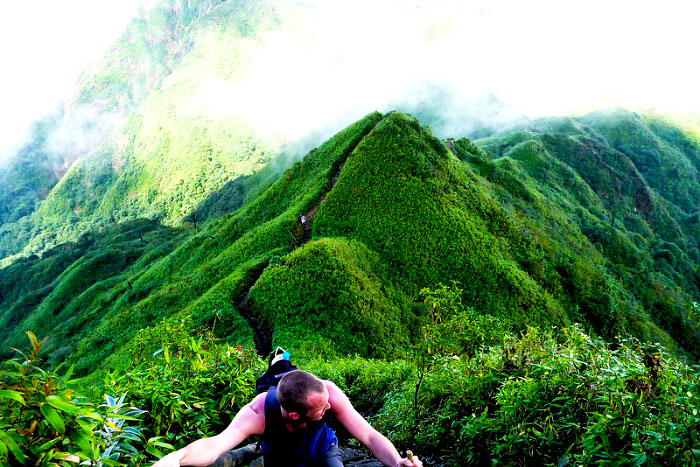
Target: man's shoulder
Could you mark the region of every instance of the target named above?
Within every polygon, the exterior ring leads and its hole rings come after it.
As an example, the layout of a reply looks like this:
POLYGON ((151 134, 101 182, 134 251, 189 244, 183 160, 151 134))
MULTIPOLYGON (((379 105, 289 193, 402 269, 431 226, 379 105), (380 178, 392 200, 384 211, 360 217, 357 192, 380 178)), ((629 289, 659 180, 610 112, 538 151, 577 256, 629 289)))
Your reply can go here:
POLYGON ((345 411, 349 408, 351 408, 351 404, 346 394, 334 383, 330 381, 323 380, 324 384, 325 384, 329 394, 329 402, 331 406, 331 411, 337 415, 345 411))
POLYGON ((248 403, 249 408, 255 412, 256 414, 260 414, 264 417, 265 407, 265 400, 267 396, 267 391, 257 395, 252 401, 248 403))
POLYGON ((328 380, 322 380, 322 381, 326 387, 329 392, 329 394, 334 393, 339 393, 344 394, 342 390, 333 382, 328 380))

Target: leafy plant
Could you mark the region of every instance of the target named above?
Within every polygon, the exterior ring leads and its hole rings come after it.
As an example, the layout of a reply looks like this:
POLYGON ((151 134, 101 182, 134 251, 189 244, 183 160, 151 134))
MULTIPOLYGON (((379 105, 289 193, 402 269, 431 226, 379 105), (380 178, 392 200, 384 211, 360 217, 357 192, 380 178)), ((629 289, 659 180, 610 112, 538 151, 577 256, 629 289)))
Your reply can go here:
POLYGON ((411 410, 414 400, 414 387, 406 383, 390 394, 378 417, 378 426, 400 445, 412 445, 428 453, 433 452, 446 458, 449 465, 659 465, 696 465, 700 459, 700 445, 697 434, 700 429, 700 369, 682 363, 655 345, 641 343, 633 338, 619 338, 613 346, 590 336, 577 326, 554 332, 531 328, 521 337, 507 337, 503 344, 480 352, 471 359, 445 359, 425 373, 418 410, 411 410))
POLYGON ((12 462, 24 465, 69 466, 77 462, 92 466, 110 466, 137 465, 145 459, 139 455, 139 447, 145 443, 138 428, 126 426, 126 421, 135 421, 144 411, 123 405, 124 395, 117 401, 106 395, 106 404, 96 407, 75 389, 76 380, 71 380, 72 367, 60 376, 58 370, 46 370, 41 368, 39 354, 43 343, 38 341, 33 332, 27 331, 32 348, 29 353, 20 352, 21 358, 4 362, 5 369, 0 372, 0 463, 4 465, 12 462))
POLYGON ((416 384, 414 396, 414 409, 418 410, 418 400, 420 387, 426 373, 438 362, 447 357, 472 357, 483 347, 487 348, 501 342, 506 332, 507 327, 502 321, 492 317, 478 314, 472 309, 462 307, 462 290, 454 281, 449 287, 439 283, 435 288, 423 288, 420 293, 424 303, 428 305, 430 321, 421 328, 420 339, 414 347, 414 353, 418 368, 418 380, 416 384))
POLYGON ((190 336, 191 322, 185 320, 177 322, 165 321, 154 327, 145 329, 139 332, 129 347, 133 363, 129 369, 108 373, 104 378, 105 387, 112 393, 128 393, 130 402, 148 411, 140 422, 140 432, 150 437, 146 451, 158 457, 164 455, 163 448, 169 449, 178 448, 198 438, 213 435, 224 429, 237 411, 255 396, 255 378, 264 372, 264 364, 252 350, 218 343, 211 332, 203 331, 194 336, 190 336))

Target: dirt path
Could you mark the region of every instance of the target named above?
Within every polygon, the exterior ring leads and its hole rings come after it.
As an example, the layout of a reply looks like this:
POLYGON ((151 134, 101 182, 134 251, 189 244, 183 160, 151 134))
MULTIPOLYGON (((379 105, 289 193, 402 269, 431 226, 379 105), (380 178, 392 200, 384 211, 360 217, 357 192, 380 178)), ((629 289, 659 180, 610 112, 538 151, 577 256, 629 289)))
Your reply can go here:
POLYGON ((325 200, 328 194, 333 188, 337 182, 345 163, 344 161, 338 168, 335 173, 331 180, 331 186, 329 190, 320 197, 316 205, 309 210, 304 216, 306 220, 306 222, 303 227, 305 232, 305 236, 303 241, 300 246, 307 242, 310 238, 311 234, 311 228, 315 214, 325 200))
MULTIPOLYGON (((251 285, 245 295, 235 306, 241 315, 246 320, 253 331, 255 348, 258 355, 264 358, 268 357, 272 350, 273 330, 269 324, 256 318, 258 314, 251 310, 247 299, 251 288, 257 281, 264 271, 264 267, 251 283, 251 285)), ((303 225, 303 237, 299 243, 295 245, 294 250, 300 247, 309 241, 311 237, 311 229, 315 214, 337 182, 346 161, 339 165, 331 180, 330 188, 321 196, 316 204, 304 215, 306 221, 303 225)), ((352 151, 348 153, 346 159, 352 151)))
MULTIPOLYGON (((243 318, 247 321, 253 332, 254 342, 257 354, 263 358, 266 358, 272 351, 272 331, 268 323, 261 324, 258 319, 254 316, 249 307, 247 300, 250 288, 241 301, 236 305, 236 309, 243 318)), ((259 278, 263 271, 262 270, 252 283, 255 284, 259 278)))
MULTIPOLYGON (((264 467, 260 451, 255 443, 237 449, 223 454, 209 467, 240 467, 246 465, 253 467, 264 467)), ((370 455, 359 450, 348 448, 339 448, 341 458, 345 467, 382 467, 382 464, 370 455)))
POLYGON ((456 155, 456 153, 454 147, 454 140, 450 139, 446 140, 443 141, 443 142, 448 149, 454 154, 456 155))

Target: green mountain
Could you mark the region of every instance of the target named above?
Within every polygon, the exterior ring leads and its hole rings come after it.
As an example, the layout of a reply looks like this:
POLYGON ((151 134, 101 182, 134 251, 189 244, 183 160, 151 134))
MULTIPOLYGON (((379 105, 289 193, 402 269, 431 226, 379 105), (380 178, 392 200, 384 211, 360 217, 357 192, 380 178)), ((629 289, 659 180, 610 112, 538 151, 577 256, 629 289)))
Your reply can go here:
MULTIPOLYGON (((68 363, 97 390, 127 392, 150 413, 140 426, 146 438, 164 437, 177 446, 220 429, 248 396, 260 364, 247 348, 263 356, 280 344, 314 372, 338 382, 365 413, 403 447, 416 446, 451 465, 565 465, 569 456, 579 463, 692 464, 697 448, 699 386, 692 364, 700 359, 700 134, 668 117, 614 109, 572 118, 517 119, 501 127, 475 109, 458 125, 440 111, 451 92, 435 90, 424 103, 396 103, 402 111, 372 112, 326 139, 321 132, 298 141, 261 129, 234 112, 213 112, 201 95, 213 81, 234 84, 244 81, 246 65, 267 34, 288 26, 310 6, 300 1, 164 1, 143 12, 101 62, 86 72, 66 109, 37 123, 34 138, 0 173, 0 357, 11 358, 31 331, 45 342, 32 341, 33 353, 20 367, 29 368, 40 350, 50 369, 68 363), (445 135, 449 128, 469 128, 472 133, 445 135)), ((64 433, 49 406, 51 385, 68 384, 67 379, 0 372, 0 454, 0 462, 25 441, 33 454, 55 448, 48 434, 64 433), (47 439, 23 438, 37 432, 10 424, 24 415, 41 418, 47 439), (36 414, 13 404, 36 397, 36 414), (13 394, 31 380, 48 386, 13 394)), ((490 98, 487 111, 497 113, 502 104, 490 98)), ((459 101, 449 108, 452 115, 462 108, 459 101)))
MULTIPOLYGON (((378 414, 377 422, 397 440, 453 460, 454 465, 509 458, 498 454, 509 413, 477 408, 488 402, 471 401, 456 412, 430 405, 445 400, 447 388, 477 384, 464 393, 486 397, 482 379, 457 379, 458 372, 493 371, 487 380, 499 384, 499 395, 524 374, 547 386, 552 374, 538 372, 543 368, 566 368, 575 352, 590 352, 574 358, 607 364, 611 373, 646 374, 632 368, 651 355, 647 342, 660 342, 666 350, 695 360, 698 356, 698 279, 692 223, 678 223, 689 215, 648 186, 633 162, 589 124, 598 120, 551 119, 533 122, 528 128, 474 142, 464 138, 442 142, 407 114, 370 114, 328 140, 282 174, 271 186, 231 214, 209 220, 187 230, 145 220, 117 223, 0 269, 3 348, 21 347, 27 328, 48 338, 41 349, 50 363, 71 362, 81 374, 108 374, 115 386, 150 404, 152 433, 163 433, 152 379, 139 379, 144 364, 172 345, 185 367, 175 370, 170 356, 158 368, 191 372, 185 350, 197 351, 199 343, 177 344, 180 334, 206 333, 234 346, 255 347, 262 356, 279 344, 306 360, 309 369, 343 383, 358 405, 378 414), (426 342, 426 354, 474 356, 475 351, 499 345, 509 333, 527 332, 523 340, 489 354, 480 353, 446 375, 424 362, 425 391, 418 413, 428 425, 417 432, 391 429, 419 390, 406 370, 407 342, 426 342), (476 433, 459 442, 457 454, 442 451, 438 438, 458 436, 433 416, 473 417, 473 410, 485 410, 485 420, 468 419, 476 433), (635 351, 622 341, 623 357, 588 338, 575 323, 613 343, 630 334, 640 339, 635 351), (468 307, 466 314, 445 314, 445 323, 421 299, 427 290, 436 306, 460 302, 468 307), (458 295, 444 296, 446 283, 459 284, 458 295), (492 446, 479 456, 470 443, 492 446), (378 405, 377 391, 395 395, 378 405), (562 329, 565 337, 553 337, 549 329, 562 329), (366 359, 357 365, 349 356, 366 359), (139 396, 138 387, 152 388, 139 396)), ((556 374, 561 383, 594 380, 605 402, 619 380, 631 397, 659 379, 652 359, 648 379, 603 379, 598 373, 556 374)), ((669 377, 680 384, 667 394, 694 394, 684 375, 688 370, 664 356, 669 377)), ((563 447, 548 438, 540 440, 546 453, 530 457, 551 462, 563 447)), ((583 434, 573 431, 568 436, 571 455, 590 456, 580 445, 583 434)), ((616 112, 620 123, 652 128, 635 114, 616 112)), ((170 411, 186 432, 201 423, 170 411)), ((216 432, 226 422, 210 420, 205 432, 216 432)), ((567 398, 559 389, 541 401, 567 398)), ((599 410, 618 410, 596 403, 599 410)), ((180 433, 178 444, 190 439, 180 433)))
POLYGON ((199 95, 211 80, 234 83, 244 79, 240 71, 267 30, 280 25, 273 2, 161 1, 133 21, 123 35, 106 54, 104 60, 85 71, 76 87, 73 99, 65 104, 63 111, 36 125, 33 140, 0 173, 0 192, 3 208, 0 214, 0 258, 38 253, 64 241, 74 241, 82 234, 112 223, 146 217, 160 220, 169 225, 178 225, 212 194, 221 191, 238 194, 217 207, 214 212, 230 212, 240 206, 248 191, 267 179, 247 180, 253 173, 261 170, 286 142, 275 135, 259 136, 246 122, 235 116, 212 117, 209 107, 201 107, 199 95))
MULTIPOLYGON (((389 358, 401 350, 388 335, 414 335, 422 320, 417 294, 423 287, 453 282, 461 285, 465 303, 483 313, 505 319, 515 331, 530 326, 565 326, 579 321, 607 339, 626 332, 697 356, 698 329, 692 318, 692 303, 698 300, 698 218, 700 145, 695 134, 657 115, 637 115, 618 109, 579 117, 526 120, 499 132, 479 121, 474 134, 493 133, 488 138, 438 140, 416 121, 397 113, 370 115, 332 138, 280 176, 279 170, 292 162, 284 156, 285 138, 263 135, 239 117, 213 114, 196 100, 210 73, 235 82, 244 78, 239 70, 266 33, 283 27, 291 11, 303 11, 303 4, 266 2, 168 2, 142 13, 98 65, 85 72, 67 111, 36 124, 36 137, 2 172, 2 245, 5 263, 2 293, 3 351, 20 344, 24 329, 60 337, 47 345, 59 361, 76 349, 99 348, 93 362, 100 362, 150 322, 184 313, 203 325, 227 315, 218 332, 240 343, 255 337, 262 347, 291 340, 321 348, 334 346, 340 353, 389 358), (76 142, 59 148, 55 130, 77 122, 85 107, 101 115, 125 115, 117 125, 87 133, 97 144, 85 152, 76 142), (342 342, 357 330, 377 336, 364 342, 342 342), (154 254, 144 236, 155 235, 161 245, 154 254), (301 213, 310 219, 305 232, 295 222, 301 213), (330 326, 323 317, 344 310, 330 326)), ((447 128, 436 104, 452 99, 450 91, 433 91, 431 101, 410 106, 423 119, 447 128)), ((94 370, 94 364, 82 358, 84 370, 94 370)))
MULTIPOLYGON (((473 142, 465 138, 441 142, 415 120, 401 113, 374 113, 339 133, 287 170, 278 181, 235 212, 186 230, 144 221, 118 223, 37 256, 19 260, 2 270, 4 348, 21 345, 25 328, 52 337, 46 345, 58 362, 80 354, 79 367, 89 372, 129 341, 136 331, 164 319, 186 317, 201 326, 215 326, 217 334, 239 344, 256 341, 262 353, 279 343, 298 350, 386 358, 397 357, 403 348, 392 336, 413 336, 426 316, 417 294, 424 287, 453 282, 460 284, 464 303, 483 314, 499 317, 517 331, 529 326, 560 327, 580 322, 607 339, 626 332, 697 357, 699 333, 690 305, 698 298, 697 239, 690 215, 648 185, 634 162, 592 127, 601 124, 593 114, 578 122, 568 119, 535 121, 526 129, 473 142), (306 215, 307 226, 300 225, 299 215, 306 215)), ((651 132, 649 125, 633 114, 617 112, 616 121, 651 132)), ((698 196, 698 187, 688 184, 685 197, 698 196)))

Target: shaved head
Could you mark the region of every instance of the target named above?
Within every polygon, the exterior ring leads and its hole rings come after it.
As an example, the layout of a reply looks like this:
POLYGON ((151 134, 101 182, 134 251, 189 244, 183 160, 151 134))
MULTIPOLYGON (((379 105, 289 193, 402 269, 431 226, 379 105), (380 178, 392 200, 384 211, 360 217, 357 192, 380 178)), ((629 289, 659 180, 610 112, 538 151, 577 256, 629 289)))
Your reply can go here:
POLYGON ((310 373, 300 370, 296 370, 288 373, 282 377, 277 388, 277 398, 282 408, 289 412, 296 412, 301 415, 305 415, 310 407, 309 398, 310 394, 325 394, 327 391, 323 382, 318 378, 310 373))

